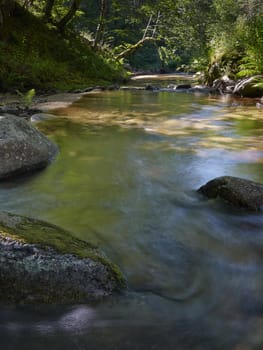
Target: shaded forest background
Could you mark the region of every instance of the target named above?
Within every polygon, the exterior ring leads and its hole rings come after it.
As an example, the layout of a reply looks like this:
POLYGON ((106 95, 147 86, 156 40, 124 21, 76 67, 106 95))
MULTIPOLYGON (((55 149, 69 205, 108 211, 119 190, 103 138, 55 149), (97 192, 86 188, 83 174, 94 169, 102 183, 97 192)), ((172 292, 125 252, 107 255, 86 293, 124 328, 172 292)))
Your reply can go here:
POLYGON ((177 71, 192 72, 203 71, 207 77, 212 66, 217 68, 217 76, 226 74, 233 79, 263 73, 263 2, 259 0, 110 0, 44 0, 0 0, 0 90, 18 89, 25 90, 33 87, 40 90, 67 90, 92 84, 110 84, 127 78, 130 72, 172 72, 177 71))

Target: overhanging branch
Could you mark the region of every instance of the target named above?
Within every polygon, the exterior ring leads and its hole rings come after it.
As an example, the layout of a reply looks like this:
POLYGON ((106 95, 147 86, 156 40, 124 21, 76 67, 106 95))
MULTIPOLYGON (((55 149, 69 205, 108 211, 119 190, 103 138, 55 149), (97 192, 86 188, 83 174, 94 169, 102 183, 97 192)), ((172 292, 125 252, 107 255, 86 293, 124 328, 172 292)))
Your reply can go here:
POLYGON ((155 41, 156 41, 156 39, 152 37, 146 37, 140 40, 136 43, 120 53, 116 56, 115 55, 116 60, 121 60, 119 59, 125 58, 136 51, 143 46, 146 42, 155 41))

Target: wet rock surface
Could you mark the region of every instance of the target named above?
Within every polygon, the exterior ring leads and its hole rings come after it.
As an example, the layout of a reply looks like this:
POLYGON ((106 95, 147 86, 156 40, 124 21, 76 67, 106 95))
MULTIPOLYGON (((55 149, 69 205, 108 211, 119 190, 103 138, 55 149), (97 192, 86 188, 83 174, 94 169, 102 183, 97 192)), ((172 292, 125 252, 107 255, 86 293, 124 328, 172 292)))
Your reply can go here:
POLYGON ((9 303, 56 303, 81 302, 97 300, 109 295, 121 287, 123 282, 119 270, 100 252, 94 247, 83 241, 76 239, 66 231, 56 226, 40 221, 0 211, 0 302, 9 303))
POLYGON ((6 178, 23 173, 43 168, 49 164, 56 154, 58 150, 56 145, 47 138, 27 121, 16 116, 10 115, 0 115, 0 179, 6 178))
POLYGON ((0 106, 0 115, 4 115, 9 114, 14 115, 18 117, 24 118, 27 120, 29 120, 31 116, 37 113, 40 113, 41 111, 40 109, 36 108, 27 108, 22 106, 18 103, 13 103, 15 104, 7 104, 3 106, 0 106))
POLYGON ((245 208, 254 211, 260 211, 263 206, 263 185, 259 183, 245 179, 229 176, 224 176, 213 179, 206 184, 197 190, 204 195, 209 198, 221 198, 228 202, 237 207, 245 208))

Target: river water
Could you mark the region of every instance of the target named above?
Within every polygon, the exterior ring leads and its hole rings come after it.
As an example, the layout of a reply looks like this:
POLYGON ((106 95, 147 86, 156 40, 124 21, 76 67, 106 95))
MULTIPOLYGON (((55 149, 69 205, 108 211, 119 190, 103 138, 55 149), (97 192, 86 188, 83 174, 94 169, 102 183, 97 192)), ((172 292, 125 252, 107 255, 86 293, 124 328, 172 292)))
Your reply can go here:
POLYGON ((0 307, 1 350, 40 350, 45 349, 104 350, 259 350, 263 348, 263 215, 237 210, 217 200, 207 200, 195 192, 197 188, 216 176, 231 175, 263 182, 263 111, 255 107, 255 100, 234 100, 227 96, 221 97, 170 92, 134 91, 91 92, 70 107, 54 111, 57 117, 38 126, 59 145, 60 153, 54 163, 42 172, 0 183, 0 201, 1 209, 46 220, 70 230, 78 237, 96 244, 121 268, 127 280, 128 290, 99 303, 82 305, 0 307))

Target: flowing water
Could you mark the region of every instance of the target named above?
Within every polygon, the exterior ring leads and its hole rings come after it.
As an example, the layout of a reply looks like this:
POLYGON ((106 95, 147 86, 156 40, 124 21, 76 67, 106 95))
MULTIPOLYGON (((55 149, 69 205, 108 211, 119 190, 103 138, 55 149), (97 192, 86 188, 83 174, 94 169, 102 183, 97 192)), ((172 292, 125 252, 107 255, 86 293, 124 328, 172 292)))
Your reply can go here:
POLYGON ((55 111, 57 117, 38 126, 59 145, 60 153, 54 163, 42 172, 0 184, 0 201, 1 209, 50 221, 74 232, 76 236, 94 243, 103 249, 112 260, 120 266, 127 280, 128 288, 123 294, 114 296, 100 303, 81 305, 18 307, 0 307, 1 350, 56 350, 60 349, 91 350, 189 350, 259 350, 263 348, 263 218, 261 214, 238 210, 217 200, 207 200, 195 192, 197 188, 216 176, 231 175, 263 182, 263 111, 255 107, 255 101, 235 101, 228 97, 215 97, 182 93, 142 91, 117 91, 115 92, 90 93, 68 108, 55 111))

